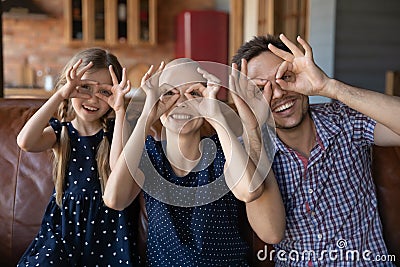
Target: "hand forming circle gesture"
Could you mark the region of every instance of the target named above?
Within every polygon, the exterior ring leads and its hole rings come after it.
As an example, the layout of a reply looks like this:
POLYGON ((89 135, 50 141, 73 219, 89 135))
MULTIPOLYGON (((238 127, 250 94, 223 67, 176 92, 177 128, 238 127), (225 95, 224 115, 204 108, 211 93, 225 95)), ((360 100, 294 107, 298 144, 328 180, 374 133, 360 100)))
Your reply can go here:
POLYGON ((297 41, 302 45, 304 52, 288 39, 285 35, 281 34, 279 37, 286 46, 290 49, 292 53, 281 50, 271 44, 267 45, 270 51, 285 61, 280 65, 276 74, 276 82, 280 85, 282 89, 292 91, 306 95, 319 95, 326 96, 328 92, 324 92, 329 79, 327 76, 315 63, 313 57, 312 49, 308 43, 300 37, 297 37, 297 41), (288 80, 286 76, 288 72, 294 73, 295 77, 290 77, 288 80))
POLYGON ((142 78, 141 83, 141 87, 146 94, 145 104, 143 108, 142 114, 148 116, 148 119, 151 125, 160 118, 162 114, 168 110, 176 101, 179 97, 179 95, 174 95, 171 97, 163 97, 163 95, 168 89, 166 85, 159 86, 159 78, 166 65, 162 61, 157 71, 155 71, 152 64, 149 69, 142 78))
POLYGON ((197 71, 207 80, 207 84, 206 88, 202 83, 196 83, 189 87, 185 93, 186 98, 188 99, 188 103, 192 108, 198 112, 200 116, 204 117, 207 121, 211 122, 210 119, 215 119, 219 116, 222 115, 221 111, 220 102, 217 98, 217 94, 220 88, 220 80, 214 75, 209 73, 205 70, 201 68, 197 68, 197 71), (197 92, 199 97, 197 99, 193 93, 197 92))
POLYGON ((129 80, 127 80, 126 73, 126 68, 123 68, 122 73, 122 78, 120 83, 118 83, 118 79, 116 76, 112 66, 110 64, 109 69, 109 71, 112 78, 113 85, 99 85, 100 89, 105 89, 111 91, 111 95, 107 96, 98 92, 95 95, 99 98, 108 103, 109 106, 116 112, 124 108, 125 103, 124 96, 129 92, 131 88, 131 84, 129 80))
MULTIPOLYGON (((247 74, 247 60, 242 59, 241 65, 242 67, 239 72, 237 64, 233 63, 231 73, 229 77, 229 87, 232 98, 238 110, 239 115, 246 128, 253 129, 266 122, 270 114, 270 110, 269 106, 271 101, 272 91, 268 90, 261 91, 254 82, 248 79, 247 74)), ((265 87, 269 88, 268 83, 271 83, 268 81, 265 87)))
MULTIPOLYGON (((79 91, 79 87, 83 86, 83 82, 81 79, 85 72, 93 66, 93 63, 91 62, 80 70, 79 72, 78 69, 82 62, 82 59, 79 59, 66 73, 66 77, 65 77, 67 82, 58 90, 58 92, 61 96, 63 99, 72 98, 83 98, 87 99, 91 97, 86 94, 87 93, 82 93, 79 91)), ((84 81, 85 85, 97 85, 100 83, 93 81, 84 81)))

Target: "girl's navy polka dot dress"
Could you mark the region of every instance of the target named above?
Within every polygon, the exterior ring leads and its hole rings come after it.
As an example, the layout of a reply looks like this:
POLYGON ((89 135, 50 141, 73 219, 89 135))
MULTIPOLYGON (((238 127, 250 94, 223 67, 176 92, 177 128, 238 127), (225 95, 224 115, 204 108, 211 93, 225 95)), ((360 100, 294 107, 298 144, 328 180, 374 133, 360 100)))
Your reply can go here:
MULTIPOLYGON (((66 185, 61 208, 56 204, 54 194, 51 198, 44 215, 39 233, 19 261, 18 266, 52 266, 56 267, 65 266, 101 266, 138 266, 133 233, 133 215, 130 208, 120 211, 109 209, 103 203, 101 189, 95 156, 98 145, 103 137, 103 130, 92 136, 80 136, 71 123, 65 123, 70 139, 71 151, 66 173, 66 185)), ((50 123, 59 138, 62 125, 58 120, 53 118, 50 123)), ((109 128, 113 130, 113 122, 109 128)), ((112 137, 108 136, 110 142, 112 137)))
MULTIPOLYGON (((146 151, 143 155, 140 168, 144 172, 146 179, 145 191, 144 195, 148 217, 147 265, 160 267, 179 266, 197 267, 202 266, 237 266, 241 267, 248 266, 247 258, 248 246, 241 236, 239 229, 239 208, 244 204, 234 197, 233 193, 229 192, 217 200, 208 204, 191 207, 183 207, 166 204, 156 199, 146 188, 156 188, 154 192, 158 190, 163 194, 168 194, 160 182, 155 182, 151 169, 155 168, 158 173, 166 180, 175 184, 187 187, 198 187, 212 182, 220 178, 226 186, 223 174, 225 159, 218 137, 215 135, 210 138, 216 146, 216 153, 211 153, 208 146, 203 148, 203 157, 214 154, 215 158, 209 166, 198 171, 191 172, 183 177, 176 176, 162 148, 162 144, 148 135, 146 142, 146 151)), ((180 198, 178 192, 171 192, 171 197, 180 198)), ((203 193, 196 196, 203 199, 208 195, 203 193)))

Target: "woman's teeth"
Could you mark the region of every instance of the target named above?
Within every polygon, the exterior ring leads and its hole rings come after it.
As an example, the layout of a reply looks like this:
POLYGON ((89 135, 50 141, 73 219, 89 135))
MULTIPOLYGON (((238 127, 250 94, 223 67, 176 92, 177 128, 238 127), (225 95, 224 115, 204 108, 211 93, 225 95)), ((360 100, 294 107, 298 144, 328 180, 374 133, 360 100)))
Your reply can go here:
POLYGON ((289 102, 283 105, 282 105, 275 109, 275 112, 280 112, 290 108, 294 105, 294 101, 290 102, 289 102))
POLYGON ((171 116, 173 119, 182 120, 187 120, 191 118, 192 116, 184 114, 174 114, 171 116))

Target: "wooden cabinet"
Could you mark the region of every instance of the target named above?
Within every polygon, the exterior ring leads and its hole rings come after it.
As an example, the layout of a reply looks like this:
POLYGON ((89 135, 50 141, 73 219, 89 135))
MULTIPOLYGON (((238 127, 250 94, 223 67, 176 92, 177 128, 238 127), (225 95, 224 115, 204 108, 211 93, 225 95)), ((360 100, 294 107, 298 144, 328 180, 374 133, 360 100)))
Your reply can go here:
POLYGON ((64 0, 65 33, 66 43, 71 44, 116 45, 122 45, 126 44, 131 45, 152 45, 156 44, 156 22, 157 0, 64 0))

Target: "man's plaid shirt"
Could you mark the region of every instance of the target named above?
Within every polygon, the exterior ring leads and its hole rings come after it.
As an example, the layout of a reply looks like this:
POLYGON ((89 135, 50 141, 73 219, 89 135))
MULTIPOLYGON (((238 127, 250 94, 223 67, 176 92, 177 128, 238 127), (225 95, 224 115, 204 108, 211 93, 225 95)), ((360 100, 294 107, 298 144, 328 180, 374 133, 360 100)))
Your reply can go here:
POLYGON ((375 188, 371 173, 371 146, 374 140, 374 133, 375 121, 339 102, 323 104, 310 105, 310 113, 316 127, 317 135, 316 145, 312 150, 308 159, 283 144, 279 139, 275 139, 275 154, 273 167, 281 192, 286 210, 287 222, 285 237, 275 248, 277 265, 282 266, 391 266, 391 263, 374 262, 375 257, 381 255, 387 255, 387 251, 382 235, 382 228, 378 212, 375 188), (370 260, 363 260, 363 256, 370 260), (359 256, 357 261, 357 252, 359 256))

